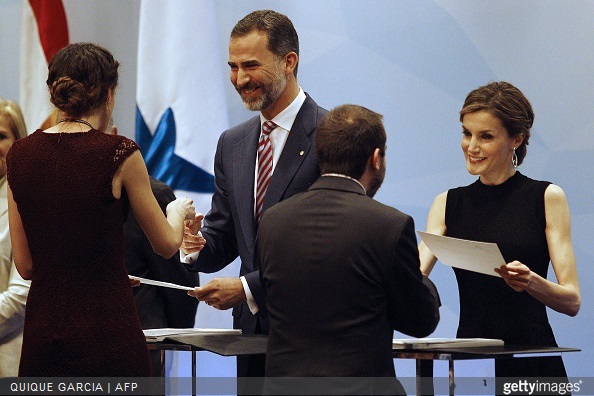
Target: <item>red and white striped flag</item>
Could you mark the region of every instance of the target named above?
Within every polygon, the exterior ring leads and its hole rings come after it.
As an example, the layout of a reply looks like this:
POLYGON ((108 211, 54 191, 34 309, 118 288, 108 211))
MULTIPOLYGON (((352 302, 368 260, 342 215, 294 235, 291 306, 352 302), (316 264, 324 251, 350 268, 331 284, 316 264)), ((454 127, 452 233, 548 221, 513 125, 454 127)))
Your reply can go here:
POLYGON ((69 43, 68 25, 62 0, 22 0, 22 14, 20 56, 19 100, 29 133, 40 127, 52 112, 53 108, 50 102, 46 82, 48 71, 48 63, 57 51, 69 43))

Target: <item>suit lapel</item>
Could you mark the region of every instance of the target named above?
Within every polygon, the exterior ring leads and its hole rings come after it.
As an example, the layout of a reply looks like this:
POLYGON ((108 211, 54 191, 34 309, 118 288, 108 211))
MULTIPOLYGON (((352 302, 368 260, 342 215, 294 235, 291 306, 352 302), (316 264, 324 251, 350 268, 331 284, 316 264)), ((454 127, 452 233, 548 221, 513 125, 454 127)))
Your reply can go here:
POLYGON ((289 184, 312 148, 312 143, 308 137, 314 130, 317 125, 317 116, 315 113, 317 106, 313 100, 308 96, 297 115, 273 174, 270 184, 267 190, 263 205, 263 211, 280 201, 289 184))
POLYGON ((257 148, 260 131, 260 126, 259 117, 255 117, 253 124, 248 127, 248 130, 244 138, 237 142, 233 149, 234 162, 233 175, 233 179, 235 187, 233 188, 234 200, 236 203, 238 214, 238 219, 247 247, 253 248, 255 237, 254 204, 254 183, 257 148))

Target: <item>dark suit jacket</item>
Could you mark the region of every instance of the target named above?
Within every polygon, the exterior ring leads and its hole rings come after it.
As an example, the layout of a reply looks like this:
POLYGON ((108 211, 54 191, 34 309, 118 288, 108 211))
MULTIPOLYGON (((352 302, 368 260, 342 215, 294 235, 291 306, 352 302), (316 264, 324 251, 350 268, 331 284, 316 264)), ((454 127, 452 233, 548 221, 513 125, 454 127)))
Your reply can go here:
MULTIPOLYGON (((260 134, 260 115, 224 132, 219 139, 215 156, 215 192, 212 199, 211 210, 206 214, 201 231, 207 242, 196 262, 189 266, 191 270, 209 273, 219 271, 240 256, 241 260, 240 275, 245 277, 260 311, 257 315, 253 315, 245 302, 233 310, 234 327, 242 329, 244 334, 255 334, 258 322, 263 333, 267 334, 267 324, 265 298, 259 276, 259 269, 254 264, 255 245, 257 226, 254 217, 254 184, 257 147, 260 134)), ((295 120, 275 169, 263 203, 264 211, 279 202, 297 193, 305 191, 319 176, 319 168, 315 149, 315 129, 327 111, 317 105, 308 95, 295 120)))
MULTIPOLYGON (((131 211, 124 227, 125 263, 129 274, 142 277, 194 287, 199 285, 199 275, 188 271, 180 264, 179 255, 175 255, 170 259, 166 259, 155 253, 148 239, 131 211)), ((148 285, 141 285, 133 288, 135 301, 143 329, 170 327, 175 328, 183 328, 194 327, 196 313, 198 302, 195 298, 191 298, 183 291, 148 285)), ((175 199, 174 193, 168 185, 151 177, 151 188, 164 214, 168 203, 175 199)))
POLYGON ((355 181, 333 176, 322 176, 305 192, 276 205, 265 213, 260 221, 258 247, 262 280, 265 289, 270 325, 268 348, 266 356, 266 376, 277 377, 311 376, 330 377, 394 377, 395 373, 392 355, 393 329, 418 338, 431 334, 439 322, 438 300, 423 283, 413 219, 404 213, 369 198, 355 181))

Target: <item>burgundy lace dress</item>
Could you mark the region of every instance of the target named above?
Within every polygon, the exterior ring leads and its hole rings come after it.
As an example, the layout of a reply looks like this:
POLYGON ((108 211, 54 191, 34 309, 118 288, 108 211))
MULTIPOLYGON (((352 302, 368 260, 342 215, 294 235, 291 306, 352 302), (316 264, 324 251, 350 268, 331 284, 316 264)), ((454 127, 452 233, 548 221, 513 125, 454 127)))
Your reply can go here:
POLYGON ((15 142, 7 158, 9 183, 23 223, 33 262, 32 282, 26 308, 23 345, 19 375, 31 377, 52 376, 149 376, 150 372, 148 352, 135 307, 123 257, 123 224, 129 207, 123 191, 121 199, 113 198, 112 183, 114 175, 125 159, 139 148, 133 141, 121 136, 107 135, 96 130, 78 133, 46 133, 39 130, 29 136, 15 142))

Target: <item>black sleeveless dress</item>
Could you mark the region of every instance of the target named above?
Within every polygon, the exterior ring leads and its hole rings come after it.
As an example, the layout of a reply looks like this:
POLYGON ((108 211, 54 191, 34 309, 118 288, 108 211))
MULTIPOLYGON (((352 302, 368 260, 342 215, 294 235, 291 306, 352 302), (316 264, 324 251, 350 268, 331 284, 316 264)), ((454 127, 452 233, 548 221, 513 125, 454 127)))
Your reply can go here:
POLYGON ((80 377, 103 376, 150 376, 148 351, 136 310, 123 257, 123 225, 128 209, 127 199, 114 199, 112 192, 113 177, 123 161, 140 148, 126 137, 107 135, 96 130, 87 132, 54 134, 38 131, 14 143, 7 158, 8 180, 25 229, 33 264, 32 280, 26 308, 22 354, 18 375, 30 377, 67 376, 80 377))
MULTIPOLYGON (((471 185, 448 190, 445 220, 447 229, 446 236, 479 241, 497 243, 506 262, 517 260, 528 266, 533 271, 546 279, 550 260, 545 232, 546 224, 544 202, 544 193, 550 182, 533 180, 518 172, 501 185, 492 186, 484 185, 478 180, 471 185)), ((503 279, 460 269, 454 268, 459 290, 460 314, 457 337, 464 338, 478 337, 503 339, 506 345, 558 346, 549 323, 545 306, 526 292, 517 292, 507 285, 503 279)), ((567 377, 561 357, 502 359, 496 361, 496 377, 567 377)))

